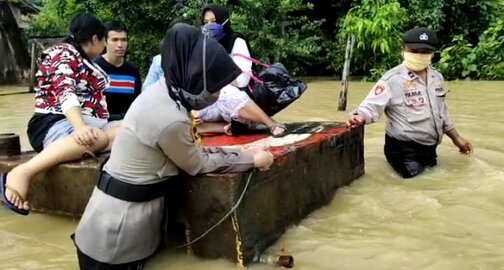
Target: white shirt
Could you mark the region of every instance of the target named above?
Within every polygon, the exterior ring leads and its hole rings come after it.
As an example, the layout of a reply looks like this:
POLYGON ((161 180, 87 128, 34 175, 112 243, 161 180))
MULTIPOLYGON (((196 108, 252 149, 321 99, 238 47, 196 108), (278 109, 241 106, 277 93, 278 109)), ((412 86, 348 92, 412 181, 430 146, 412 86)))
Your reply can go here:
POLYGON ((250 53, 247 46, 246 41, 241 38, 236 38, 231 52, 231 56, 236 65, 242 70, 242 74, 235 79, 231 84, 236 87, 241 88, 245 87, 248 85, 251 78, 250 74, 252 70, 252 65, 253 63, 249 60, 243 57, 234 54, 240 54, 245 56, 250 57, 250 53))

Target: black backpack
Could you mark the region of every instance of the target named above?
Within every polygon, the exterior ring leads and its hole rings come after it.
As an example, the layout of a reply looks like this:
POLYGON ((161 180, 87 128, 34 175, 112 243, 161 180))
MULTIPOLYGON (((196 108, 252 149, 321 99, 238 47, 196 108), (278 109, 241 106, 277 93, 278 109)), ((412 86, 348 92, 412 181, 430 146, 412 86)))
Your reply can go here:
POLYGON ((306 83, 292 79, 287 70, 281 63, 277 63, 270 65, 263 64, 257 60, 247 56, 239 54, 233 54, 233 56, 239 56, 247 59, 258 65, 260 65, 264 67, 257 76, 251 73, 251 79, 248 87, 243 89, 251 98, 268 116, 272 116, 284 109, 300 97, 304 93, 307 88, 306 83))

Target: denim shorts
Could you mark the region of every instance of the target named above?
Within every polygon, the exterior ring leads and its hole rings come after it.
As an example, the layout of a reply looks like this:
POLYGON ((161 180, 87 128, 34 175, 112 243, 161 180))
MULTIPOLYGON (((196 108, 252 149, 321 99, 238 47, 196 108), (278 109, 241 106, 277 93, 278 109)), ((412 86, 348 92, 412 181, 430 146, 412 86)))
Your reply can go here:
MULTIPOLYGON (((53 125, 48 131, 44 139, 43 144, 45 148, 50 144, 61 138, 65 137, 73 133, 74 129, 68 119, 64 118, 53 125)), ((105 119, 101 119, 94 117, 86 115, 82 115, 84 122, 89 126, 93 127, 98 128, 104 131, 109 127, 109 122, 105 119)))

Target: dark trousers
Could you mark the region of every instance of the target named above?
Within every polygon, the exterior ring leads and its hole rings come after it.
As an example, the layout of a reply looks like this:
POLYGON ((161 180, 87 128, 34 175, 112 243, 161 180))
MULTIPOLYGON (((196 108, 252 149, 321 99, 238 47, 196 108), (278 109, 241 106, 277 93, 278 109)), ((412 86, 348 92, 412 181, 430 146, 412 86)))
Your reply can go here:
MULTIPOLYGON (((76 246, 79 265, 80 270, 140 270, 144 269, 144 266, 147 259, 143 259, 138 261, 122 264, 110 264, 104 263, 97 261, 83 253, 80 249, 76 246)), ((71 237, 74 241, 74 237, 73 233, 71 237)))
POLYGON ((401 141, 386 135, 385 140, 384 152, 387 160, 394 170, 404 178, 412 178, 424 171, 425 167, 437 165, 437 156, 436 151, 437 145, 425 145, 410 141, 401 141))

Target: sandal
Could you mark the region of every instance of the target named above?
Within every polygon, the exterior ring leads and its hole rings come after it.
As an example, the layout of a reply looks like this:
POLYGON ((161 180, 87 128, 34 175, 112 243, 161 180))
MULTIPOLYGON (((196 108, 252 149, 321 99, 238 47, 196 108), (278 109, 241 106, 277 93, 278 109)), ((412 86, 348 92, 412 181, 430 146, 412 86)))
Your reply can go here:
POLYGON ((277 138, 282 137, 288 134, 288 130, 285 124, 277 122, 274 123, 274 124, 268 127, 270 133, 272 137, 273 137, 277 138), (280 128, 284 130, 282 133, 278 134, 275 135, 274 132, 277 128, 280 128))
POLYGON ((7 177, 7 173, 0 173, 1 183, 0 187, 0 191, 2 194, 2 203, 8 208, 12 211, 18 214, 23 215, 27 215, 31 212, 28 210, 22 209, 17 207, 8 200, 5 193, 8 188, 12 193, 19 198, 24 202, 26 201, 25 199, 18 191, 11 187, 6 184, 7 177))

